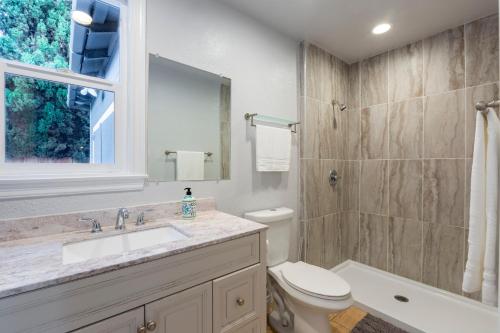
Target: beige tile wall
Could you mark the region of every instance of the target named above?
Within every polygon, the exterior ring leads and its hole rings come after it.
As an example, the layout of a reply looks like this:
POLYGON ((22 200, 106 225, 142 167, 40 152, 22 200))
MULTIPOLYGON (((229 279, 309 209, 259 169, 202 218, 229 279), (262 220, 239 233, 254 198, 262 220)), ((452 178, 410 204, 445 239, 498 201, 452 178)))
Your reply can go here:
POLYGON ((301 133, 301 190, 303 206, 301 216, 304 228, 306 261, 330 268, 348 258, 453 292, 460 294, 466 252, 468 229, 468 209, 471 163, 476 114, 474 103, 479 100, 499 99, 498 16, 493 15, 351 65, 345 64, 317 47, 311 46, 305 48, 306 75, 302 114, 305 123, 301 133), (332 191, 327 182, 327 170, 337 166, 342 182, 332 191), (334 95, 350 106, 347 112, 333 111, 329 102, 334 95))
POLYGON ((357 210, 358 191, 344 190, 343 182, 335 187, 329 186, 328 177, 330 170, 336 169, 342 180, 344 171, 351 175, 353 183, 358 175, 358 164, 346 163, 344 158, 348 153, 343 134, 347 131, 347 113, 341 113, 337 106, 333 108, 332 99, 347 104, 350 82, 348 78, 349 68, 347 64, 314 45, 303 45, 302 50, 306 68, 301 99, 301 124, 300 132, 301 152, 300 156, 301 180, 301 199, 300 216, 305 244, 305 250, 304 257, 307 262, 330 268, 340 263, 344 256, 356 251, 350 248, 343 253, 341 249, 342 240, 354 239, 357 243, 358 230, 349 230, 348 225, 348 219, 341 216, 344 207, 351 207, 357 210))

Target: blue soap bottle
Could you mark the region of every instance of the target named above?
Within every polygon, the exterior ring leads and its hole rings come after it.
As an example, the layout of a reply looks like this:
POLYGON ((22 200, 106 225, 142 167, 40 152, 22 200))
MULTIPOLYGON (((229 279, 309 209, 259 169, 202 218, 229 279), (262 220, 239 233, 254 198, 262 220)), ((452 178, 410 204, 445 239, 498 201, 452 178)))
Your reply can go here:
POLYGON ((186 191, 186 195, 183 197, 182 202, 182 215, 184 219, 192 219, 196 217, 196 211, 197 205, 196 200, 194 196, 192 196, 191 188, 188 187, 188 188, 183 189, 186 191))

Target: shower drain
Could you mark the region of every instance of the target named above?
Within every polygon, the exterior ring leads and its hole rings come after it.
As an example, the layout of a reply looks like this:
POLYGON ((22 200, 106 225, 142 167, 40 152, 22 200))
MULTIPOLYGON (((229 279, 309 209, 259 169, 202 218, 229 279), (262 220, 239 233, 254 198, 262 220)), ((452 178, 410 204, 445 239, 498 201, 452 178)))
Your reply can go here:
POLYGON ((400 295, 395 295, 394 297, 397 301, 407 303, 405 302, 409 302, 409 299, 407 297, 400 295))

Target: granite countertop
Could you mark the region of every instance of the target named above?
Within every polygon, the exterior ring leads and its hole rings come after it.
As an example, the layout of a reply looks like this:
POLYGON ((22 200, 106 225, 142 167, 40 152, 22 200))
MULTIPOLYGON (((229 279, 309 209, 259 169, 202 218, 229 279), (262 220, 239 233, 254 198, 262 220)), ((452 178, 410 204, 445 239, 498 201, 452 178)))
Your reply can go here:
POLYGON ((146 221, 145 226, 136 227, 133 222, 128 221, 126 232, 169 226, 173 227, 188 237, 187 239, 154 246, 133 251, 120 255, 114 255, 71 264, 62 264, 63 244, 89 239, 114 235, 125 232, 116 230, 112 227, 104 227, 102 233, 91 234, 89 230, 56 234, 48 236, 4 242, 0 243, 0 298, 6 297, 83 278, 166 257, 252 234, 268 228, 264 225, 213 210, 199 212, 195 220, 183 220, 179 218, 169 218, 146 221))

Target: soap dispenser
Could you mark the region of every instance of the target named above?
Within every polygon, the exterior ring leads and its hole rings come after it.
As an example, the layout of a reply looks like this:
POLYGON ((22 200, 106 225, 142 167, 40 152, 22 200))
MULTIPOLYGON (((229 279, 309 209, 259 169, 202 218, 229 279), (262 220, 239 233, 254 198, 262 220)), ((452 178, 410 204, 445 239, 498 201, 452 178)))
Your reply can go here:
POLYGON ((183 197, 182 204, 182 215, 184 219, 192 219, 196 217, 196 211, 197 205, 196 200, 192 195, 191 188, 188 187, 188 188, 183 189, 186 191, 186 195, 183 197))

